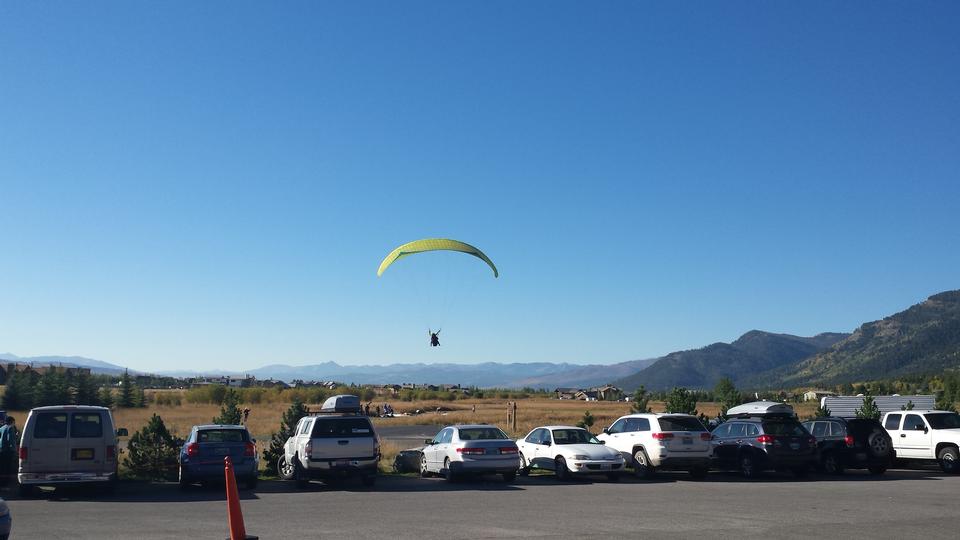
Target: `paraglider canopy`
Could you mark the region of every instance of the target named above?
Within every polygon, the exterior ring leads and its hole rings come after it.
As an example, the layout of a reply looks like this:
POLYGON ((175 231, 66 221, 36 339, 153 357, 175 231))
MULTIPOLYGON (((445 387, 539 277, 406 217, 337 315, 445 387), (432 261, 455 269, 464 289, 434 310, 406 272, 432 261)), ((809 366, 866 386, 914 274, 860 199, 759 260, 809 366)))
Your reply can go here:
POLYGON ((401 245, 389 253, 382 261, 377 272, 378 277, 382 275, 385 270, 398 259, 414 254, 431 251, 455 251, 465 253, 483 260, 492 269, 494 276, 498 278, 498 270, 492 261, 479 249, 469 244, 457 240, 437 238, 429 238, 414 241, 401 245))

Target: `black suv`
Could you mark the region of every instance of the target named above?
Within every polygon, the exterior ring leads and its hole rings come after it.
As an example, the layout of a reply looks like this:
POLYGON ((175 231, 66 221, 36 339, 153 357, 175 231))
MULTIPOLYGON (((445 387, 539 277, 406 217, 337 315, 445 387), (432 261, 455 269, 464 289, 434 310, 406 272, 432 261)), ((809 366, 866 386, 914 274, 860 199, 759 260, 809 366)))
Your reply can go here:
POLYGON ((846 468, 868 469, 871 474, 883 474, 892 464, 895 454, 890 436, 877 420, 867 419, 851 419, 836 417, 825 417, 811 420, 803 423, 804 427, 813 434, 817 441, 818 455, 818 463, 823 471, 830 474, 842 474, 846 468))
POLYGON ((753 478, 763 471, 770 470, 791 470, 796 477, 804 477, 816 458, 816 441, 806 429, 792 416, 768 415, 769 416, 737 417, 729 420, 715 428, 712 434, 713 453, 711 463, 712 468, 722 470, 737 470, 746 478, 753 478))

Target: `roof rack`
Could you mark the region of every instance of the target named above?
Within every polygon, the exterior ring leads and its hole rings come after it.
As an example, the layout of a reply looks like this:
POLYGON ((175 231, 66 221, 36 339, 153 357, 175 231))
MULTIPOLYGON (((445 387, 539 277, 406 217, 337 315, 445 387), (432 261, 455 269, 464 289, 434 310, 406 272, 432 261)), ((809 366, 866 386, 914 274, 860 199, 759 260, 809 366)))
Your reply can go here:
POLYGON ((325 400, 321 408, 317 410, 308 410, 308 414, 313 415, 323 415, 327 414, 332 415, 361 415, 361 406, 359 396, 343 394, 333 396, 325 400))

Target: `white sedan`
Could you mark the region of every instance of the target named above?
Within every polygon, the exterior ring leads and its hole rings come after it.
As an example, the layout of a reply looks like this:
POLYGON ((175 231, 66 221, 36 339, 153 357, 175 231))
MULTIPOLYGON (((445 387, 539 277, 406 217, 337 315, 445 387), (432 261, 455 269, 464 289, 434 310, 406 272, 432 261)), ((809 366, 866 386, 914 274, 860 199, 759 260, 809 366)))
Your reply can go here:
POLYGON ((610 480, 617 480, 626 467, 621 453, 605 445, 585 429, 569 426, 542 426, 534 429, 524 438, 517 441, 521 460, 521 474, 526 474, 532 469, 555 470, 558 479, 567 479, 574 474, 606 474, 610 480))

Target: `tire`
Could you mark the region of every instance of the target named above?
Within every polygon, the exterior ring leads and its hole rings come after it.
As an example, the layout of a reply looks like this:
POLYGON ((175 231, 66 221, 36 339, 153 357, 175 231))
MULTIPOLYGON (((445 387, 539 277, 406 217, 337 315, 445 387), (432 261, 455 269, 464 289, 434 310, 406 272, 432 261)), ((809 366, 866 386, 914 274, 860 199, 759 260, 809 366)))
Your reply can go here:
POLYGON ((878 458, 887 457, 891 450, 891 444, 887 437, 878 431, 873 431, 868 437, 867 444, 870 454, 878 458))
POLYGON ((189 478, 185 472, 183 467, 181 465, 178 469, 178 482, 180 490, 188 490, 191 486, 191 482, 189 478))
POLYGON ((520 460, 520 467, 518 470, 518 474, 521 476, 528 476, 530 471, 530 467, 522 453, 519 454, 520 460))
POLYGON ((691 477, 696 480, 702 480, 706 478, 708 474, 708 467, 696 467, 688 471, 691 477))
POLYGON ((427 461, 425 455, 421 455, 420 466, 420 476, 424 478, 429 477, 430 473, 427 467, 427 461))
POLYGON ((281 454, 278 460, 277 465, 277 471, 280 478, 284 480, 289 481, 294 479, 295 470, 292 464, 288 462, 284 454, 281 454))
POLYGON ((758 475, 757 464, 754 458, 748 453, 743 453, 738 460, 738 467, 742 476, 747 479, 755 479, 758 475))
POLYGON ((832 475, 842 475, 844 472, 844 467, 838 455, 834 452, 827 452, 822 459, 822 467, 825 473, 832 475))
POLYGON ((885 473, 887 469, 885 466, 870 466, 869 465, 868 470, 871 475, 881 475, 885 473))
POLYGON ((516 472, 510 472, 506 473, 502 473, 502 476, 505 483, 511 483, 515 481, 517 474, 516 472))
POLYGON ((369 487, 373 487, 375 485, 377 478, 375 475, 369 475, 367 476, 363 476, 361 480, 363 486, 369 487))
POLYGON ((452 470, 449 458, 445 458, 444 463, 444 473, 446 481, 451 483, 456 482, 459 478, 452 470))
POLYGON ((649 458, 643 449, 636 449, 633 456, 633 467, 635 476, 639 478, 648 479, 652 478, 655 471, 653 467, 649 465, 649 458))
POLYGON ((565 460, 562 456, 558 456, 554 462, 555 471, 557 480, 566 481, 571 478, 571 474, 565 460))
POLYGON ((791 468, 791 471, 795 478, 801 479, 807 477, 809 472, 809 467, 805 466, 799 466, 791 468))
POLYGON ((309 478, 300 463, 299 457, 295 455, 293 460, 294 462, 293 466, 294 470, 293 479, 294 477, 295 484, 298 489, 302 489, 308 487, 309 483, 309 478))
POLYGON ((938 461, 943 472, 951 474, 957 474, 960 470, 960 456, 957 447, 948 446, 941 449, 937 454, 938 461))

